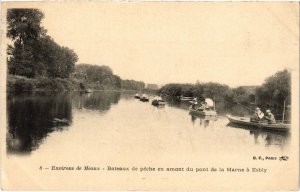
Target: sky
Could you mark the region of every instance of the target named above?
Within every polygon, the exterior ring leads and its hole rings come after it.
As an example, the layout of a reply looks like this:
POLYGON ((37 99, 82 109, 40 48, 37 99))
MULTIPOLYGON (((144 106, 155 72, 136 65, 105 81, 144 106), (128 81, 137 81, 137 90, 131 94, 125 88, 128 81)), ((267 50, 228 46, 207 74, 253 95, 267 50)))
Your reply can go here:
POLYGON ((72 3, 41 3, 36 5, 45 13, 43 25, 56 42, 72 49, 79 55, 79 63, 84 63, 109 66, 115 74, 124 79, 142 80, 146 83, 155 83, 160 85, 168 83, 175 83, 216 82, 234 87, 242 85, 259 85, 263 83, 265 78, 285 68, 295 69, 298 64, 299 58, 298 28, 299 16, 297 3, 217 3, 211 2, 193 3, 181 2, 135 3, 82 2, 72 3))

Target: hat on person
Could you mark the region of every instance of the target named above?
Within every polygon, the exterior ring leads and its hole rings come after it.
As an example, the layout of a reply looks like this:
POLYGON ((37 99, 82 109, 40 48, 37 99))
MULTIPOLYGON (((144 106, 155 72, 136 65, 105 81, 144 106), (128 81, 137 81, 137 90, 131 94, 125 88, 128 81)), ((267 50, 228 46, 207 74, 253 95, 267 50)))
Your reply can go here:
POLYGON ((255 110, 257 111, 261 109, 259 108, 258 106, 255 110))
POLYGON ((271 113, 271 110, 266 110, 266 113, 271 113))

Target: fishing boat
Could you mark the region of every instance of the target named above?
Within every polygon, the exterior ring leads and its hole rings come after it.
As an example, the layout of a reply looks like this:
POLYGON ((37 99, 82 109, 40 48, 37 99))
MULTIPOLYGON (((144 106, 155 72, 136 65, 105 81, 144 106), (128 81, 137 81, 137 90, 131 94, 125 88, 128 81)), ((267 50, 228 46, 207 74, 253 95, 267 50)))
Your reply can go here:
POLYGON ((195 114, 203 116, 217 116, 217 112, 214 110, 200 110, 199 108, 193 109, 192 106, 189 108, 189 110, 191 114, 195 114))
POLYGON ((149 97, 145 94, 144 94, 140 97, 140 101, 144 102, 148 102, 149 101, 149 97))
POLYGON ((165 101, 160 97, 155 97, 153 101, 152 100, 152 105, 157 106, 164 106, 165 105, 165 101))
POLYGON ((87 93, 91 93, 94 92, 90 89, 85 89, 85 92, 87 93))
POLYGON ((181 95, 179 98, 181 101, 191 101, 195 98, 191 97, 185 97, 181 95))
POLYGON ((274 124, 270 124, 267 122, 254 122, 250 121, 250 118, 245 117, 241 117, 229 115, 227 115, 225 116, 229 119, 230 123, 236 124, 244 126, 248 126, 263 129, 265 129, 279 131, 286 131, 290 130, 291 126, 291 124, 285 124, 281 122, 276 123, 274 124))
POLYGON ((135 94, 134 98, 139 99, 140 99, 140 95, 138 94, 139 93, 135 94))
POLYGON ((192 104, 189 108, 189 110, 191 114, 195 114, 203 116, 217 116, 217 112, 216 112, 214 103, 212 99, 208 98, 206 98, 204 102, 201 102, 201 106, 197 108, 198 102, 196 98, 189 102, 193 103, 192 104))

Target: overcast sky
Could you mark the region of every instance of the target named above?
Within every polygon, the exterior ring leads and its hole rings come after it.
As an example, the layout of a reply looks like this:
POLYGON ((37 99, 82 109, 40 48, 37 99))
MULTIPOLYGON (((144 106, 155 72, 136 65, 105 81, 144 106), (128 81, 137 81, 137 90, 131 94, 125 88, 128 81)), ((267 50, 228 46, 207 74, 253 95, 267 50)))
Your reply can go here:
POLYGON ((112 68, 113 72, 123 79, 141 80, 147 83, 153 83, 162 84, 175 82, 180 83, 194 83, 198 80, 202 82, 212 81, 226 84, 232 87, 243 85, 261 85, 265 78, 284 68, 292 68, 298 64, 298 6, 294 3, 201 3, 179 3, 66 3, 60 4, 54 3, 43 5, 40 9, 44 12, 45 16, 43 23, 49 34, 59 44, 73 49, 79 56, 79 63, 85 63, 101 65, 106 65, 112 68))

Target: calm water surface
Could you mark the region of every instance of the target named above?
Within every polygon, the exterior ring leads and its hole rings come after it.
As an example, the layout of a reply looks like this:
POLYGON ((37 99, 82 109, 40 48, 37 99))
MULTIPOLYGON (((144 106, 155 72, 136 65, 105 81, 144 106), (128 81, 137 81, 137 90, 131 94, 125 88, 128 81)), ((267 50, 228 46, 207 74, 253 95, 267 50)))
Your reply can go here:
POLYGON ((211 154, 220 154, 220 150, 234 154, 240 154, 244 153, 255 154, 260 153, 281 155, 288 149, 290 141, 290 135, 286 134, 231 126, 227 125, 229 121, 223 116, 228 113, 246 116, 250 115, 248 110, 240 106, 231 106, 224 103, 217 103, 217 110, 219 115, 217 119, 211 118, 202 118, 190 115, 188 111, 189 104, 168 98, 166 107, 159 108, 152 106, 150 101, 145 103, 133 98, 134 92, 103 91, 89 94, 71 93, 58 94, 50 93, 42 93, 15 95, 9 95, 7 105, 8 117, 7 138, 7 151, 9 155, 23 154, 28 155, 32 154, 41 155, 50 152, 62 159, 71 156, 78 159, 97 154, 106 154, 107 161, 127 155, 138 155, 142 156, 155 155, 161 158, 165 156, 181 158, 186 154, 192 155, 211 154), (58 123, 54 121, 55 118, 62 119, 65 123, 58 123))

